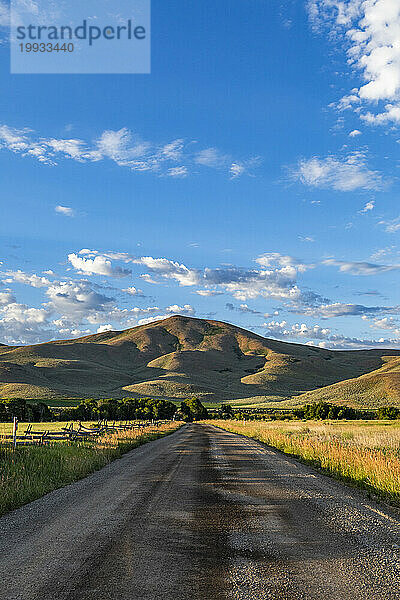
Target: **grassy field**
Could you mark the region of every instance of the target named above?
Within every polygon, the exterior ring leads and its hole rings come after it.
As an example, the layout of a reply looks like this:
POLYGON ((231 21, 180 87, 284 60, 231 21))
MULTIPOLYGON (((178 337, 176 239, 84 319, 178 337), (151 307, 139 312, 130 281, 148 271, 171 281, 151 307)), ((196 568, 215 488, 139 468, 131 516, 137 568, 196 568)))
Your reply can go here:
POLYGON ((291 422, 279 421, 270 422, 254 421, 245 423, 236 421, 210 421, 210 423, 232 432, 244 435, 256 439, 321 469, 328 474, 363 488, 382 498, 400 506, 400 421, 295 421, 291 422))
MULTIPOLYGON (((92 441, 54 443, 47 446, 19 447, 14 453, 10 447, 0 446, 0 515, 10 511, 36 499, 53 490, 80 479, 101 468, 113 460, 120 457, 128 451, 142 444, 168 434, 180 427, 180 423, 169 423, 156 428, 149 426, 141 432, 134 430, 105 434, 92 441)), ((59 426, 59 422, 50 424, 38 423, 33 428, 42 429, 44 425, 59 426)))
MULTIPOLYGON (((71 421, 65 422, 61 421, 59 422, 49 422, 27 423, 20 422, 18 425, 18 434, 21 435, 24 433, 28 425, 32 425, 33 432, 38 431, 46 431, 55 432, 60 431, 67 426, 71 424, 71 421)), ((12 433, 13 424, 8 422, 9 423, 0 423, 0 436, 3 435, 12 433)), ((88 428, 97 427, 99 421, 82 421, 82 425, 88 428)), ((116 425, 125 424, 126 421, 115 421, 116 425)), ((74 429, 78 429, 79 425, 78 422, 74 422, 74 429)))

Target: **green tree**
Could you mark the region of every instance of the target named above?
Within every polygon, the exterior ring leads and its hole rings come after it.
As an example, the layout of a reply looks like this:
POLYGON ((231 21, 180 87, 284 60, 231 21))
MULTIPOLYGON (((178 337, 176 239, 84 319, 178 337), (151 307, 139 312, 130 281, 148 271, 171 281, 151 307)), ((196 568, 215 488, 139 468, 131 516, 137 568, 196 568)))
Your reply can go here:
POLYGON ((208 414, 207 410, 200 401, 200 400, 194 397, 186 400, 181 403, 181 407, 180 409, 183 416, 186 421, 194 421, 201 420, 207 418, 208 414))

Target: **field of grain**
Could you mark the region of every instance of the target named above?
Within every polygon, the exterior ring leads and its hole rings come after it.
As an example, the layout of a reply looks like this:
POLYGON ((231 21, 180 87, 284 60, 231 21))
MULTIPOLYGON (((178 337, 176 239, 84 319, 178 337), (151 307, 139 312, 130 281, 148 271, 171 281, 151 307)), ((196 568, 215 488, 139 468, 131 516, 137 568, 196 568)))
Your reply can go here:
POLYGON ((326 473, 368 490, 378 496, 400 506, 400 421, 294 421, 290 422, 278 421, 271 422, 257 421, 246 422, 238 421, 212 421, 211 423, 229 431, 253 438, 324 470, 326 473))
MULTIPOLYGON (((156 427, 149 425, 142 430, 130 430, 106 433, 94 439, 75 442, 52 443, 45 446, 36 446, 18 447, 14 452, 10 446, 0 445, 0 515, 19 507, 40 497, 53 490, 80 479, 101 468, 130 450, 142 444, 156 439, 172 432, 178 428, 181 424, 174 422, 156 427)), ((46 426, 53 425, 55 431, 62 423, 39 423, 34 425, 34 429, 42 429, 46 426)), ((3 424, 3 432, 9 429, 10 424, 3 424)))

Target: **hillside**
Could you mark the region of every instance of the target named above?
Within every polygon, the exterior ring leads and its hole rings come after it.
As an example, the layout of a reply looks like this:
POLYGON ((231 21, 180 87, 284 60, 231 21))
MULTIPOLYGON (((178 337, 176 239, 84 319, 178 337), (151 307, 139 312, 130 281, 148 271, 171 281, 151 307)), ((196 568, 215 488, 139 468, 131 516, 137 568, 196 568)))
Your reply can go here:
POLYGON ((400 352, 376 350, 341 352, 271 340, 230 324, 214 321, 175 316, 164 320, 122 331, 107 332, 72 340, 51 342, 38 345, 19 347, 2 346, 0 350, 0 397, 48 398, 148 396, 179 399, 195 394, 204 400, 217 401, 233 400, 242 403, 251 398, 252 402, 281 401, 300 394, 342 382, 347 379, 368 377, 389 366, 396 360, 400 363, 400 352))
POLYGON ((374 407, 391 405, 400 406, 400 358, 395 357, 384 357, 382 367, 362 376, 339 382, 335 384, 308 392, 296 398, 296 403, 306 403, 323 401, 357 407, 363 407, 374 406, 374 407))

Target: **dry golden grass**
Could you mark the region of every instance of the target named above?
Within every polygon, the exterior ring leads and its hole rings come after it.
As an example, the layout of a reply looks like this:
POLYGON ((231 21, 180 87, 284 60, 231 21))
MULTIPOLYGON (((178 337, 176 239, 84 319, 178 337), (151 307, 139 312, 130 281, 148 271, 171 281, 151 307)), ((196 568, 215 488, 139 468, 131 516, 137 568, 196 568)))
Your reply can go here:
POLYGON ((258 440, 320 468, 329 474, 355 484, 397 504, 400 504, 400 422, 386 421, 351 421, 343 422, 307 421, 285 422, 281 421, 269 422, 257 421, 244 423, 236 421, 212 421, 211 423, 229 431, 247 436, 258 440))
POLYGON ((34 500, 53 490, 80 479, 101 468, 113 460, 120 457, 128 451, 144 443, 158 438, 168 434, 180 427, 180 423, 172 422, 158 427, 149 426, 142 430, 132 430, 106 434, 91 441, 53 443, 47 446, 18 447, 15 452, 8 446, 0 445, 0 515, 34 500))

